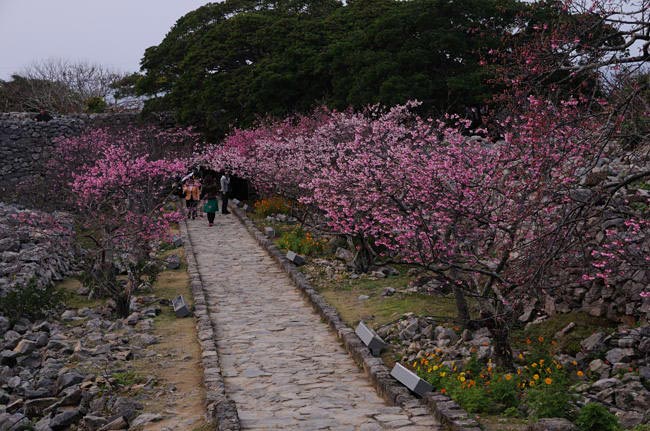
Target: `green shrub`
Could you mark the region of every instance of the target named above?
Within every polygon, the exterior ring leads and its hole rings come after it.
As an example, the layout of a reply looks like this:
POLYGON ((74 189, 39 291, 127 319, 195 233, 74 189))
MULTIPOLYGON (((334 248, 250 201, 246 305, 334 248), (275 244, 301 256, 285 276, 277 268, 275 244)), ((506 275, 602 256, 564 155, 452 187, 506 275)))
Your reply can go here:
POLYGON ((317 254, 322 252, 325 242, 326 241, 315 239, 312 234, 299 227, 282 234, 278 241, 278 246, 284 249, 293 251, 300 254, 309 255, 317 254))
POLYGON ((99 97, 91 97, 85 100, 85 104, 86 112, 93 113, 104 113, 107 107, 107 104, 103 98, 99 97))
POLYGON ((0 311, 13 322, 23 317, 33 319, 45 317, 49 312, 63 304, 65 299, 65 292, 53 286, 41 287, 37 285, 36 279, 32 278, 26 286, 17 286, 8 292, 4 297, 0 297, 0 311))
POLYGON ((557 382, 553 385, 539 385, 528 389, 525 394, 525 401, 529 411, 530 416, 537 418, 556 417, 569 418, 573 412, 571 401, 573 400, 573 396, 568 389, 568 387, 560 382, 557 382))
POLYGON ((617 431, 621 430, 621 426, 619 424, 618 418, 611 413, 602 405, 595 403, 589 403, 580 409, 577 418, 575 422, 580 431, 617 431))

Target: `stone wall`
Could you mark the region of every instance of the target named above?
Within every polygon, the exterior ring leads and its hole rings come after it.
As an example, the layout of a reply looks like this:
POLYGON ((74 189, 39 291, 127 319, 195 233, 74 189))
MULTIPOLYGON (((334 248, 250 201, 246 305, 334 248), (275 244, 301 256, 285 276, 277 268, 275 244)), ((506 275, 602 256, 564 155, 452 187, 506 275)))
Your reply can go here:
POLYGON ((140 115, 136 113, 94 114, 79 114, 56 117, 48 122, 39 122, 34 120, 35 114, 23 113, 0 113, 0 190, 5 197, 8 188, 24 179, 43 173, 43 161, 47 160, 48 154, 52 147, 54 138, 61 136, 73 136, 90 127, 121 127, 138 123, 140 119, 140 115))

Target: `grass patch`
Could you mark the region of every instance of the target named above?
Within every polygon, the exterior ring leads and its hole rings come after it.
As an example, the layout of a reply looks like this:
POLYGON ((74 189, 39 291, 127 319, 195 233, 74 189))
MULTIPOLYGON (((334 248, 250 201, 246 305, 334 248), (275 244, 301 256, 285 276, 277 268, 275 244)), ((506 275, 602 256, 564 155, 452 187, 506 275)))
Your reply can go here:
POLYGON ((125 387, 134 385, 136 384, 145 382, 145 378, 135 371, 130 370, 128 371, 120 372, 116 372, 111 375, 112 379, 114 379, 115 384, 125 387))
POLYGON ((105 299, 90 299, 85 295, 80 295, 77 293, 82 284, 77 278, 70 277, 65 279, 57 284, 57 288, 61 289, 66 293, 65 298, 65 303, 67 308, 77 309, 98 307, 104 303, 105 299))
POLYGON ((441 297, 435 297, 417 294, 396 294, 389 297, 373 296, 365 300, 359 300, 357 296, 370 293, 368 289, 353 289, 351 290, 323 290, 321 293, 328 302, 337 309, 345 323, 353 328, 361 319, 375 329, 399 318, 405 313, 412 312, 418 315, 428 315, 452 318, 456 315, 455 304, 453 298, 441 297))
POLYGON ((548 340, 554 339, 557 341, 556 349, 574 355, 580 351, 580 342, 595 332, 607 332, 616 328, 617 324, 601 317, 595 317, 583 312, 572 312, 564 314, 557 314, 538 324, 531 325, 526 329, 522 328, 512 331, 512 344, 514 348, 521 349, 526 348, 525 338, 536 339, 541 336, 548 340), (555 339, 553 336, 565 327, 572 321, 576 324, 573 330, 563 337, 555 339))

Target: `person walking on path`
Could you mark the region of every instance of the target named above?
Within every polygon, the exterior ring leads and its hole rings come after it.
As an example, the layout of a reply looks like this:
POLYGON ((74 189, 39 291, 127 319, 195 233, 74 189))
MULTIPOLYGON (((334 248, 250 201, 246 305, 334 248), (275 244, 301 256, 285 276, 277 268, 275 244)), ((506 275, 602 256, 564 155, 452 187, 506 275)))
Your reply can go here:
POLYGON ((216 213, 218 210, 218 204, 217 200, 219 189, 216 183, 213 179, 209 179, 202 192, 202 198, 206 200, 205 204, 203 208, 204 212, 206 212, 210 228, 214 225, 214 221, 216 213))
POLYGON ((230 176, 228 173, 224 173, 221 178, 220 181, 222 197, 222 214, 230 214, 227 207, 228 203, 229 195, 231 191, 230 176))
POLYGON ((200 199, 201 192, 201 188, 200 183, 196 180, 191 178, 187 181, 183 187, 183 191, 185 195, 185 199, 188 212, 188 218, 195 219, 197 215, 197 211, 198 203, 200 199))

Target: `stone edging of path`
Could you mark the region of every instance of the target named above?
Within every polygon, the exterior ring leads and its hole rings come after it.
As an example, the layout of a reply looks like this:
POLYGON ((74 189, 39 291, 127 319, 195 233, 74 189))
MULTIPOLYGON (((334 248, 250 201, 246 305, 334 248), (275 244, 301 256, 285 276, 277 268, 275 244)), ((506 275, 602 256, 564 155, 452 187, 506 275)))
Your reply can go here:
POLYGON ((454 401, 448 397, 437 392, 428 393, 421 399, 416 398, 409 390, 395 380, 381 358, 373 357, 368 348, 362 343, 353 330, 344 323, 335 308, 328 304, 324 298, 310 285, 303 273, 297 270, 294 264, 290 262, 274 243, 263 234, 247 216, 242 209, 230 207, 255 239, 283 269, 306 297, 313 307, 336 333, 346 349, 358 365, 366 372, 377 392, 390 403, 407 409, 416 403, 426 405, 443 426, 452 431, 481 431, 479 424, 472 418, 454 401))
POLYGON ((239 431, 241 427, 235 403, 226 395, 224 380, 222 375, 217 352, 215 331, 212 325, 206 300, 203 283, 199 272, 197 263, 185 220, 180 225, 181 236, 184 242, 185 254, 194 302, 194 313, 199 343, 201 348, 204 373, 204 383, 206 391, 206 408, 208 420, 214 421, 217 431, 239 431))

